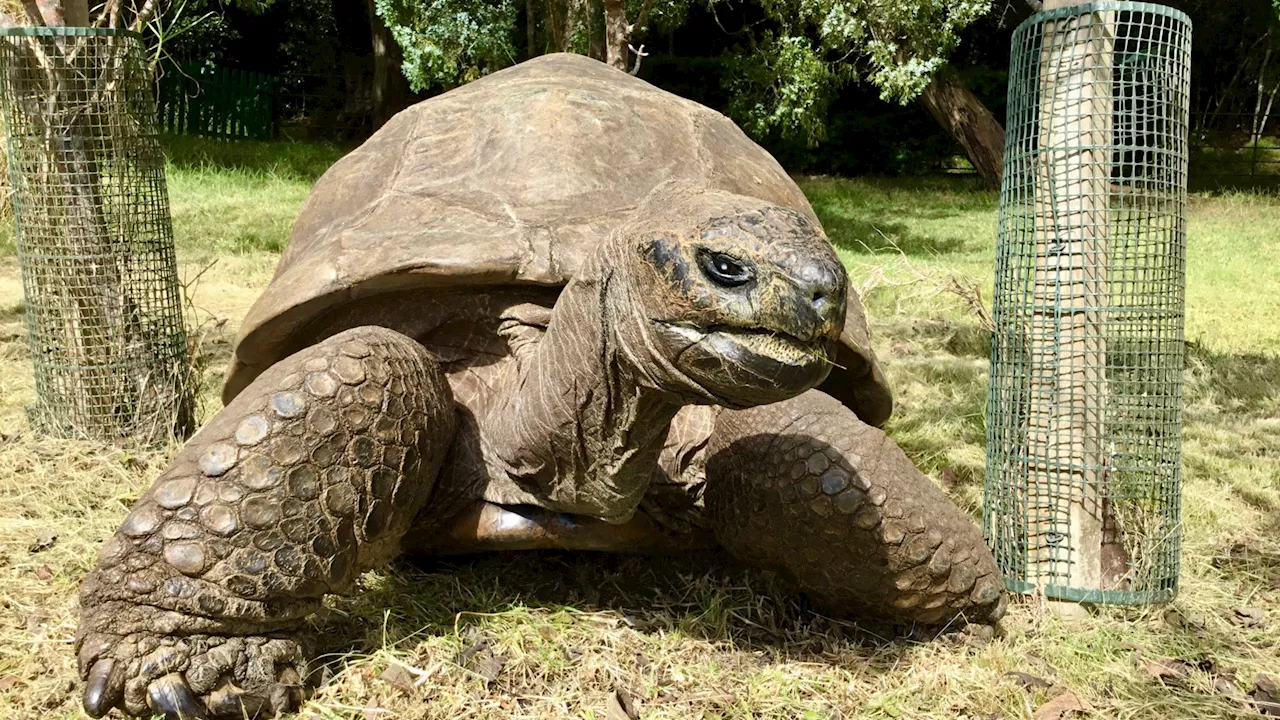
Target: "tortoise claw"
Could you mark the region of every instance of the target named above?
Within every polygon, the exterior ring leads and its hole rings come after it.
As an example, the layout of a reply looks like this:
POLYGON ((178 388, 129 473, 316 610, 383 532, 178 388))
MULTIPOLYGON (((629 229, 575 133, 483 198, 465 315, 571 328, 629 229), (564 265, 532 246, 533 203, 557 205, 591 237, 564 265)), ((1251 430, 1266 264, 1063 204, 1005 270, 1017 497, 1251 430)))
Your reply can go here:
POLYGON ((148 704, 152 709, 165 715, 166 720, 203 720, 208 717, 203 705, 187 686, 186 682, 177 673, 171 673, 151 684, 148 689, 148 704))
POLYGON ((87 714, 95 718, 99 718, 107 714, 121 700, 123 688, 122 678, 113 672, 116 663, 114 659, 107 658, 99 660, 94 664, 88 675, 83 700, 83 705, 87 714))

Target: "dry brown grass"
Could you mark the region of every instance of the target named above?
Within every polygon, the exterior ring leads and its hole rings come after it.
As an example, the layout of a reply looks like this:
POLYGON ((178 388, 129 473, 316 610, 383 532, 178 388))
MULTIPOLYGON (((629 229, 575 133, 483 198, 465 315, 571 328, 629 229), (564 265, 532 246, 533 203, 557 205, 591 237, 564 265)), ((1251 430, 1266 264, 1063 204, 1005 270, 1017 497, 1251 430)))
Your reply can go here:
MULTIPOLYGON (((1029 719, 1053 696, 1070 691, 1093 708, 1091 719, 1259 718, 1248 696, 1259 673, 1280 673, 1280 362, 1273 355, 1192 348, 1188 376, 1182 592, 1172 608, 1102 608, 1075 620, 1046 611, 1034 598, 1014 603, 1002 636, 988 643, 956 637, 930 641, 882 628, 835 621, 816 614, 772 576, 729 568, 715 556, 661 560, 557 554, 504 556, 418 566, 403 564, 365 576, 355 597, 334 600, 313 623, 322 643, 326 682, 304 711, 311 718, 610 718, 610 705, 633 705, 645 719, 708 718, 1029 719), (1259 607, 1264 624, 1247 628, 1235 610, 1259 607), (1027 686, 1014 671, 1043 679, 1051 687, 1027 686)), ((21 321, 21 287, 13 260, 0 261, 0 681, 0 718, 80 718, 71 647, 76 615, 75 592, 96 551, 175 449, 133 451, 32 437, 26 430, 21 407, 34 396, 21 321)), ((936 295, 902 301, 888 286, 871 294, 877 344, 898 391, 900 413, 889 429, 916 461, 975 513, 981 500, 982 416, 985 370, 983 333, 960 301, 944 303, 936 295)), ((221 374, 236 324, 268 278, 275 255, 254 253, 221 260, 196 289, 197 304, 229 323, 206 337, 208 398, 221 374)))

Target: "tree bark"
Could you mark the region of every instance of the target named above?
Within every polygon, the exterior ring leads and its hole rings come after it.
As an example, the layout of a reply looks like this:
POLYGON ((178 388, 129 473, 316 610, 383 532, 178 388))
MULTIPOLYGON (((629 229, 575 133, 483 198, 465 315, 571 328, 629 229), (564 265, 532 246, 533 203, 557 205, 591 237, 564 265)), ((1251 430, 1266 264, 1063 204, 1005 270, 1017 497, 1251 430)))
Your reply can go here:
POLYGON ((573 47, 573 41, 580 15, 581 5, 585 3, 585 0, 566 0, 565 9, 564 20, 560 42, 560 52, 571 52, 573 47))
POLYGON ((86 26, 90 25, 88 4, 87 0, 37 0, 36 4, 44 24, 48 26, 86 26))
POLYGON ((593 58, 602 62, 606 60, 606 30, 605 23, 601 21, 601 0, 586 0, 585 9, 585 22, 588 38, 588 55, 593 58))
POLYGON ((403 61, 400 49, 389 29, 377 13, 374 0, 366 0, 372 36, 372 44, 374 59, 374 73, 372 93, 373 107, 373 129, 377 130, 399 111, 408 105, 410 94, 407 81, 401 69, 403 61))
POLYGON ((535 4, 536 0, 526 0, 526 31, 527 53, 527 59, 530 59, 538 55, 536 40, 536 23, 535 4))
MULTIPOLYGON (((1034 552, 1027 564, 1028 576, 1042 582, 1082 589, 1114 590, 1122 580, 1127 562, 1113 527, 1106 476, 1105 433, 1107 345, 1106 340, 1107 262, 1110 227, 1110 171, 1113 141, 1113 99, 1112 81, 1116 12, 1091 11, 1045 24, 1041 51, 1036 193, 1036 252, 1033 276, 1036 315, 1030 348, 1033 371, 1027 455, 1033 466, 1034 491, 1031 498, 1034 552)), ((1050 0, 1048 10, 1070 0, 1050 0)))
POLYGON ((954 72, 945 69, 936 75, 920 97, 921 102, 938 123, 960 144, 984 183, 991 186, 999 186, 1003 167, 1005 132, 1002 126, 982 103, 962 82, 954 72))
POLYGON ((606 62, 613 67, 623 71, 627 71, 628 57, 629 27, 627 21, 625 0, 604 0, 606 47, 606 62))

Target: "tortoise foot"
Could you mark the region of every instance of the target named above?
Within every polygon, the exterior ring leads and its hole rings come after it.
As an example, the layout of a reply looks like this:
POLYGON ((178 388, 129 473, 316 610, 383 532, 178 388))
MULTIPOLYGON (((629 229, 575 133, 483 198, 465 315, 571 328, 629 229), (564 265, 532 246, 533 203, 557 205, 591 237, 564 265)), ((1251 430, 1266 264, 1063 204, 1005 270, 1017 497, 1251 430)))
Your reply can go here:
MULTIPOLYGON (((302 649, 293 637, 281 634, 244 636, 208 635, 169 636, 143 632, 122 635, 94 632, 84 636, 80 657, 81 674, 86 683, 83 699, 84 708, 92 717, 102 717, 115 707, 128 715, 142 717, 160 713, 167 718, 243 718, 266 717, 297 710, 304 698, 302 649)), ((143 606, 130 609, 132 613, 159 612, 143 606)))
POLYGON ((899 447, 881 431, 861 422, 852 412, 821 392, 811 391, 791 400, 747 410, 722 412, 717 419, 707 465, 706 508, 718 540, 741 561, 781 572, 828 612, 841 615, 873 615, 893 621, 931 625, 997 622, 1005 611, 1003 584, 993 557, 975 523, 911 463, 899 447))
POLYGON ((401 536, 434 486, 439 465, 453 435, 454 411, 446 380, 436 361, 416 341, 382 328, 355 328, 296 353, 261 375, 189 442, 101 549, 99 563, 82 584, 77 642, 86 711, 99 717, 115 706, 134 716, 160 712, 172 717, 264 716, 295 708, 300 700, 301 655, 294 635, 327 594, 348 591, 358 573, 395 555, 401 536))

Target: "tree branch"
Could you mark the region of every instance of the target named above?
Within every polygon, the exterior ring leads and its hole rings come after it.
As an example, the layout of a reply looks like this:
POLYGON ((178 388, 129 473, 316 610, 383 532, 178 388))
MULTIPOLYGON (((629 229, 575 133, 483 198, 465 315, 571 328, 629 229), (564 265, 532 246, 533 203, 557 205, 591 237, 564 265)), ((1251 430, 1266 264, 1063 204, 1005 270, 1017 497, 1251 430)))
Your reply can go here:
POLYGON ((639 75, 638 74, 641 64, 643 58, 648 56, 649 54, 644 51, 644 44, 641 44, 638 49, 629 44, 628 49, 635 54, 635 63, 629 73, 633 76, 639 75))
POLYGON ((106 0, 103 4, 99 14, 94 23, 94 27, 105 27, 114 28, 118 15, 119 0, 106 0))
POLYGON ((556 51, 560 49, 561 35, 561 31, 558 23, 554 5, 554 0, 546 0, 546 4, 550 29, 550 33, 554 43, 556 51))
POLYGON ((31 26, 37 27, 45 25, 44 19, 36 0, 24 0, 23 5, 28 21, 31 26))
POLYGON ((145 4, 138 12, 134 21, 134 29, 140 31, 150 20, 152 15, 155 11, 157 6, 157 0, 146 0, 145 4))
POLYGON ((636 21, 632 26, 632 28, 645 28, 653 5, 653 0, 645 0, 637 17, 636 21))

